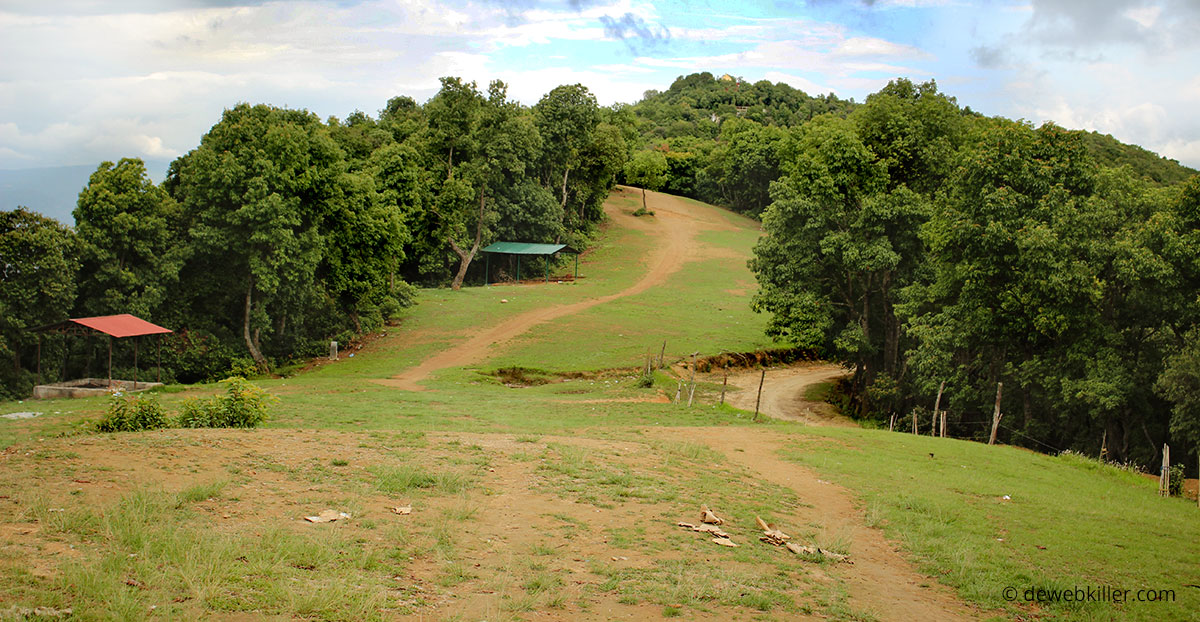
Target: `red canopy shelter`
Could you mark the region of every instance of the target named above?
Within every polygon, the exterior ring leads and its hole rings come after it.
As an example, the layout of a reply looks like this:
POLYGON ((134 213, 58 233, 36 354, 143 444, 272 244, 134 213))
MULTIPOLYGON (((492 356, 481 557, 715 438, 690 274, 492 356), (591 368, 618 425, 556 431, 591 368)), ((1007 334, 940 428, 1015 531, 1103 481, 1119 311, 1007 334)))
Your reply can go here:
MULTIPOLYGON (((42 333, 73 335, 105 334, 109 336, 108 379, 110 387, 112 382, 112 338, 122 338, 173 333, 170 329, 159 326, 130 314, 116 315, 69 319, 61 322, 40 327, 33 330, 42 333)), ((137 340, 134 340, 134 360, 135 376, 134 383, 136 388, 137 352, 137 340)), ((40 355, 41 345, 39 337, 37 361, 37 372, 40 380, 40 355)), ((159 344, 158 379, 161 380, 161 338, 159 344)))

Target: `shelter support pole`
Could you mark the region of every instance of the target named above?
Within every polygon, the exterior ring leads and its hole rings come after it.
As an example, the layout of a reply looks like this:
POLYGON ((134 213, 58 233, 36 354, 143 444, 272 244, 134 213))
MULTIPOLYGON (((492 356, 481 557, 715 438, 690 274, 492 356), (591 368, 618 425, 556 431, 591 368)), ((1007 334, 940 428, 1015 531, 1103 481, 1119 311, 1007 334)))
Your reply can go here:
POLYGON ((519 285, 521 280, 520 275, 521 256, 517 255, 516 279, 517 284, 519 285))
POLYGON ((576 253, 575 258, 575 266, 574 281, 578 281, 579 271, 578 267, 579 265, 579 255, 580 254, 576 253))
POLYGON ((553 256, 547 256, 546 260, 545 269, 545 282, 548 283, 549 277, 550 258, 553 256))
POLYGON ((133 339, 134 345, 134 366, 133 389, 136 391, 138 387, 138 343, 139 339, 135 336, 133 339))
POLYGON ((161 383, 161 349, 162 335, 160 334, 158 338, 157 358, 156 363, 156 382, 161 383))
POLYGON ((42 340, 40 332, 38 336, 37 347, 36 364, 37 384, 42 384, 41 365, 41 344, 42 340))
POLYGON ((485 253, 485 286, 490 285, 490 253, 485 253))
POLYGON ((112 357, 113 341, 110 335, 108 342, 108 388, 111 389, 112 387, 112 357))

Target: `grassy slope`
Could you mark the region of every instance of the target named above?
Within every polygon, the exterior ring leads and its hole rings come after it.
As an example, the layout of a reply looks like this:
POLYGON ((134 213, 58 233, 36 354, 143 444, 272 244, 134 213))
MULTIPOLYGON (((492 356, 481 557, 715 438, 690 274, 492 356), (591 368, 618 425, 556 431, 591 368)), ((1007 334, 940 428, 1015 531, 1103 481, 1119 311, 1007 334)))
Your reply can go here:
POLYGON ((782 454, 788 459, 825 473, 858 493, 869 517, 906 548, 924 571, 955 587, 966 600, 1016 613, 1032 611, 1028 605, 1013 605, 1004 598, 1004 587, 1017 587, 1022 601, 1025 588, 1066 589, 1105 586, 1132 590, 1173 589, 1175 602, 1127 602, 1119 606, 1107 602, 1042 604, 1042 611, 1064 619, 1119 620, 1200 619, 1200 589, 1186 586, 1200 584, 1200 512, 1193 501, 1158 498, 1154 480, 1075 455, 1049 456, 1013 447, 991 447, 973 442, 885 432, 881 430, 810 429, 782 454))
MULTIPOLYGON (((817 429, 770 423, 795 434, 796 442, 786 456, 848 486, 861 496, 868 516, 901 542, 921 568, 958 589, 961 596, 984 607, 1066 619, 1198 619, 1200 590, 1186 584, 1200 584, 1200 517, 1194 505, 1156 498, 1147 482, 1075 459, 1047 457, 1015 449, 877 431, 817 429), (1012 606, 1002 598, 1002 588, 1094 586, 1176 589, 1176 603, 1012 606)), ((370 379, 386 377, 486 325, 539 306, 618 292, 637 281, 644 267, 628 260, 643 255, 653 241, 646 234, 612 229, 580 265, 585 279, 575 285, 474 288, 459 292, 425 290, 399 326, 349 359, 291 378, 260 383, 283 398, 269 426, 277 428, 327 428, 350 431, 395 430, 407 436, 435 430, 606 437, 638 440, 638 428, 651 425, 747 425, 745 414, 706 403, 691 409, 655 403, 596 403, 589 400, 647 396, 647 391, 634 388, 631 371, 511 390, 475 370, 449 370, 435 376, 428 392, 408 393, 370 383, 370 379)), ((740 231, 702 234, 700 238, 718 258, 686 264, 666 286, 543 325, 481 365, 485 369, 511 365, 560 370, 632 367, 666 338, 669 354, 751 349, 767 343, 760 333, 765 319, 747 310, 754 283, 744 261, 758 232, 752 222, 725 213, 722 217, 746 225, 740 231)), ((0 446, 36 447, 36 438, 73 431, 82 417, 98 415, 104 404, 97 399, 1 405, 0 411, 39 410, 47 415, 30 421, 0 421, 0 446)), ((206 387, 162 396, 170 410, 185 396, 214 390, 206 387)), ((675 381, 660 376, 660 386, 673 390, 675 381)))

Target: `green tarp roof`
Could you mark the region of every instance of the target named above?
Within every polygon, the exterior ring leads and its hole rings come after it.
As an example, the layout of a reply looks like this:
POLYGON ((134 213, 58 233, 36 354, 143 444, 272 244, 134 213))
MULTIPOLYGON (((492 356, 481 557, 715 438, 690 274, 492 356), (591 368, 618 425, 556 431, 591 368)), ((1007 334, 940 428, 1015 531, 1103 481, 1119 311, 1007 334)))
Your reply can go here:
POLYGON ((565 244, 547 244, 512 242, 495 242, 482 249, 482 252, 525 255, 551 255, 558 252, 579 253, 565 244))

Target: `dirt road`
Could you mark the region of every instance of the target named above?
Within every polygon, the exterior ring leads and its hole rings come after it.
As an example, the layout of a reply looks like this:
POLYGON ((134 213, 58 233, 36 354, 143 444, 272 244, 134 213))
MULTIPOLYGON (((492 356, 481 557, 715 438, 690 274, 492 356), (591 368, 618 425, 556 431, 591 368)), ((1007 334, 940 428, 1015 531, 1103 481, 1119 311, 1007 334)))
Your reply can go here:
POLYGON ((702 217, 699 209, 674 196, 647 191, 647 204, 656 213, 653 219, 638 218, 606 205, 607 214, 612 221, 622 227, 644 231, 659 238, 660 242, 647 259, 648 271, 638 282, 623 291, 574 303, 537 309, 515 316, 431 357, 391 378, 375 381, 380 384, 413 391, 424 390, 422 382, 439 370, 470 365, 487 358, 493 347, 518 336, 540 324, 621 298, 638 294, 663 283, 686 262, 700 257, 700 248, 694 237, 699 230, 718 229, 729 226, 714 220, 702 217))
MULTIPOLYGON (((803 364, 781 369, 767 370, 763 383, 762 397, 759 406, 760 413, 779 419, 803 422, 810 424, 855 427, 854 422, 836 412, 830 404, 804 400, 805 389, 810 385, 831 380, 845 374, 845 370, 838 365, 826 364, 803 364)), ((741 410, 754 411, 760 377, 760 370, 747 370, 730 374, 729 384, 741 389, 728 395, 727 402, 741 410)), ((720 382, 720 377, 710 377, 710 381, 720 382)))
POLYGON ((745 467, 764 480, 792 489, 804 503, 790 519, 793 524, 811 524, 826 532, 848 539, 852 566, 840 565, 831 570, 845 581, 846 588, 855 607, 882 621, 941 620, 975 620, 980 614, 963 603, 946 587, 919 573, 900 554, 897 547, 883 536, 882 532, 866 525, 863 510, 855 506, 849 491, 818 478, 814 472, 777 457, 776 452, 787 439, 777 432, 741 427, 704 428, 704 427, 647 430, 651 434, 673 440, 702 443, 724 454, 728 459, 745 467))

